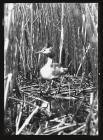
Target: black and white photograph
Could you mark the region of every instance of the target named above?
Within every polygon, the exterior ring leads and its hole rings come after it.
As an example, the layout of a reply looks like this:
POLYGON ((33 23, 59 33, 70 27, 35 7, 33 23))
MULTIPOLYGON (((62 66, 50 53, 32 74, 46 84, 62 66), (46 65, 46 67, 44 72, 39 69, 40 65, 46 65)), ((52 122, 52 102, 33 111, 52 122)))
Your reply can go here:
POLYGON ((4 110, 4 135, 77 135, 99 136, 98 119, 98 74, 99 76, 98 67, 98 3, 67 3, 4 3, 4 15, 2 20, 2 24, 4 29, 4 102, 3 106, 4 110))

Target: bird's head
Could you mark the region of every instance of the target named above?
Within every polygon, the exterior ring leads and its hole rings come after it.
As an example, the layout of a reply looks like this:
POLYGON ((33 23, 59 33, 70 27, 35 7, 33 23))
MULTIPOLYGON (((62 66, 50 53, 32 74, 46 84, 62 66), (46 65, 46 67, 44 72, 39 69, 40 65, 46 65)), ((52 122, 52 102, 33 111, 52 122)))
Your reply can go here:
POLYGON ((52 47, 46 48, 48 47, 44 47, 43 49, 35 53, 40 53, 47 54, 51 53, 52 49, 52 47))
POLYGON ((54 57, 53 48, 54 47, 50 47, 48 48, 45 46, 41 51, 35 52, 38 53, 44 54, 48 57, 54 58, 52 57, 54 57))

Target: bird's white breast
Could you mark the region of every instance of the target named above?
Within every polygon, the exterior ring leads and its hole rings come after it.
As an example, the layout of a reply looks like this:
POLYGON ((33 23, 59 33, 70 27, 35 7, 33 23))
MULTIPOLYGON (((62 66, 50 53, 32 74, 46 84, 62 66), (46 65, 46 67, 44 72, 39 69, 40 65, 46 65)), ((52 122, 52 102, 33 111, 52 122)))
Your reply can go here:
POLYGON ((42 78, 47 79, 52 79, 53 78, 52 71, 53 73, 53 69, 48 65, 44 66, 42 69, 41 67, 40 73, 42 77, 42 78))

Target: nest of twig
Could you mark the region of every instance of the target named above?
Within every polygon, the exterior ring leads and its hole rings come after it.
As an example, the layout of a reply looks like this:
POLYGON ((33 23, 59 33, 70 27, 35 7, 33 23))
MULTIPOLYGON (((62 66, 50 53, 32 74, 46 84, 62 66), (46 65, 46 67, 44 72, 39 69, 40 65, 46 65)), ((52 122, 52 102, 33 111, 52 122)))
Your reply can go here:
MULTIPOLYGON (((39 80, 28 85, 27 79, 23 80, 24 79, 20 79, 20 75, 18 75, 19 83, 18 82, 19 88, 19 92, 20 96, 17 96, 18 94, 16 90, 15 90, 13 95, 8 100, 12 101, 16 108, 16 112, 13 113, 17 115, 16 120, 17 118, 16 128, 14 129, 17 129, 16 134, 37 135, 49 135, 53 134, 60 135, 81 134, 85 134, 89 131, 90 132, 87 128, 88 124, 88 121, 95 113, 93 103, 92 103, 90 102, 91 94, 95 94, 96 90, 92 83, 92 79, 87 78, 79 77, 77 77, 71 76, 67 74, 61 77, 59 78, 61 79, 54 80, 52 86, 50 81, 43 80, 39 78, 39 80)), ((96 132, 97 134, 97 130, 93 130, 96 132)), ((93 98, 92 101, 93 102, 93 98)))

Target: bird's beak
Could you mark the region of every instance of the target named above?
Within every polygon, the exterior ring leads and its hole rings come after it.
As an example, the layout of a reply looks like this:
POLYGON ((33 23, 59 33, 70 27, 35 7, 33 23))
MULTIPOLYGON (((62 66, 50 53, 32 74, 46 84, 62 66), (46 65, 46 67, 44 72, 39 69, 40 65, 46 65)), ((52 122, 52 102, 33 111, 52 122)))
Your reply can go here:
POLYGON ((35 52, 36 54, 41 53, 43 52, 41 51, 37 51, 39 52, 35 52))
POLYGON ((45 52, 46 54, 46 50, 51 51, 52 49, 52 47, 48 48, 46 46, 40 51, 34 53, 38 53, 36 54, 40 53, 44 53, 45 52))
POLYGON ((43 52, 45 48, 44 48, 40 51, 36 52, 34 52, 38 54, 39 53, 43 53, 43 52))

